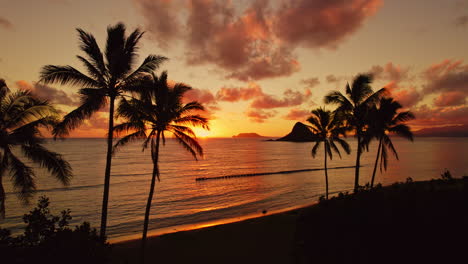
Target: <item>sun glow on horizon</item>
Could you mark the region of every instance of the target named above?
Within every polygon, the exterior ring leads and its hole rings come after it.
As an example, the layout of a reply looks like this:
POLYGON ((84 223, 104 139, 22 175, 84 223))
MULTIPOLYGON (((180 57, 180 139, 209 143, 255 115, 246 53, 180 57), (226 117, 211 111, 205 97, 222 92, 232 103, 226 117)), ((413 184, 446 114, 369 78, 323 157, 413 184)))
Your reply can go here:
POLYGON ((210 130, 206 130, 202 128, 194 128, 193 130, 197 138, 207 138, 211 137, 212 132, 210 130))

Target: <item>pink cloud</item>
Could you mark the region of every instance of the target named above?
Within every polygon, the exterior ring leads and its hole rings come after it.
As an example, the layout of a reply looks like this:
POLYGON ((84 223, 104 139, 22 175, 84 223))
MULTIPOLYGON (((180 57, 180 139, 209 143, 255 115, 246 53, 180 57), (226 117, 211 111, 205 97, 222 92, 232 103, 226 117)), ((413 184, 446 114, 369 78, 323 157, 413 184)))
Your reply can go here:
POLYGON ((263 123, 268 119, 273 117, 278 113, 275 111, 271 111, 255 110, 251 110, 253 109, 246 111, 246 115, 250 118, 251 121, 258 123, 263 123))
POLYGON ((405 108, 409 108, 414 106, 420 102, 424 97, 418 90, 414 87, 407 88, 395 87, 395 82, 391 82, 391 83, 384 87, 386 88, 390 91, 390 95, 396 100, 405 108))
POLYGON ((157 42, 160 47, 167 48, 169 44, 175 41, 181 34, 180 30, 181 26, 178 16, 178 12, 177 7, 181 4, 180 1, 164 0, 134 0, 139 11, 142 13, 145 20, 145 28, 151 33, 155 42, 157 42))
POLYGON ((415 115, 417 119, 410 121, 410 124, 420 127, 432 127, 449 126, 464 125, 468 125, 468 106, 439 107, 431 108, 426 105, 422 105, 422 106, 412 109, 412 111, 415 115))
POLYGON ((6 18, 0 17, 0 28, 3 28, 9 30, 13 29, 13 24, 8 20, 6 18))
POLYGON ((29 90, 40 99, 46 100, 52 103, 65 105, 72 106, 78 106, 80 103, 79 96, 72 97, 63 91, 53 87, 36 83, 33 84, 23 80, 20 80, 15 83, 18 88, 24 90, 29 90))
POLYGON ((369 73, 373 75, 374 79, 378 80, 382 80, 394 82, 396 86, 400 82, 407 80, 409 77, 409 68, 404 68, 398 65, 394 65, 391 61, 384 66, 376 65, 373 66, 369 72, 369 73))
POLYGON ((467 15, 464 15, 457 17, 454 22, 454 24, 458 27, 466 27, 464 26, 468 25, 468 17, 467 15))
POLYGON ((310 93, 305 92, 309 95, 308 96, 298 91, 294 91, 288 88, 283 94, 283 98, 278 98, 271 95, 265 94, 257 98, 252 102, 250 106, 257 109, 270 109, 274 108, 283 107, 296 106, 301 104, 307 100, 310 93))
POLYGON ((348 0, 311 1, 305 0, 289 1, 278 1, 256 0, 245 2, 244 7, 233 1, 215 0, 134 0, 146 23, 146 27, 156 41, 162 46, 161 42, 171 42, 178 46, 180 40, 185 51, 186 62, 190 65, 200 65, 211 64, 225 71, 224 77, 247 81, 290 76, 301 68, 294 50, 299 46, 312 48, 335 47, 360 28, 366 19, 377 11, 382 0, 348 0))
POLYGON ((440 63, 435 64, 426 69, 422 76, 429 82, 424 88, 424 92, 429 93, 445 92, 454 91, 463 91, 466 97, 468 94, 468 65, 463 65, 463 62, 461 60, 457 61, 445 60, 440 63))
POLYGON ((453 91, 449 92, 440 94, 437 98, 434 99, 434 105, 439 107, 454 106, 462 105, 466 104, 466 94, 460 91, 453 91))
POLYGON ((212 92, 206 89, 192 89, 185 93, 183 100, 184 103, 187 103, 191 101, 196 101, 200 103, 205 107, 205 111, 201 113, 199 113, 203 115, 210 119, 215 119, 214 112, 219 110, 220 109, 217 103, 217 101, 215 97, 212 92))
POLYGON ((290 110, 287 115, 284 116, 284 119, 289 120, 306 120, 311 114, 311 112, 310 111, 294 108, 290 110))
POLYGON ((275 15, 275 31, 280 39, 290 44, 316 48, 335 48, 347 37, 357 31, 368 17, 374 15, 381 4, 381 0, 334 0, 322 1, 297 0, 293 1, 284 1, 275 15))
POLYGON ((319 85, 320 83, 319 79, 315 77, 315 78, 302 79, 301 82, 301 84, 306 85, 306 87, 311 88, 313 88, 319 85))
POLYGON ((242 100, 244 101, 247 100, 263 95, 263 92, 260 86, 254 83, 250 83, 247 87, 235 88, 231 88, 223 87, 217 92, 216 97, 218 100, 223 101, 234 102, 242 100))

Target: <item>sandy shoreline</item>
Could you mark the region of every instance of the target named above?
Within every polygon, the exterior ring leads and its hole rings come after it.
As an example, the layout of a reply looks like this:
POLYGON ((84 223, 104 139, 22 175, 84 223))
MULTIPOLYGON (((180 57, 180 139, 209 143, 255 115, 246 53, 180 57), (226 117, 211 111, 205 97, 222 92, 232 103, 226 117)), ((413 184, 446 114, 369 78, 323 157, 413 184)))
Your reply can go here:
MULTIPOLYGON (((153 235, 148 238, 148 253, 147 257, 148 263, 158 262, 163 263, 251 263, 287 263, 293 260, 293 248, 296 222, 301 211, 306 210, 317 203, 269 212, 265 215, 259 214, 245 216, 231 222, 223 220, 222 222, 212 224, 165 234, 153 235)), ((113 240, 112 244, 114 253, 112 263, 137 263, 140 243, 140 233, 133 239, 125 239, 113 240)))
MULTIPOLYGON (((300 209, 307 208, 314 205, 319 202, 308 203, 310 204, 296 206, 269 211, 265 212, 267 213, 259 212, 253 213, 237 217, 232 218, 220 219, 209 221, 192 224, 189 224, 174 226, 167 227, 151 231, 148 232, 148 238, 153 238, 158 236, 174 234, 174 233, 192 231, 211 227, 235 223, 244 221, 252 219, 265 217, 277 214, 286 213, 300 209)), ((112 244, 129 243, 135 240, 139 241, 141 238, 141 231, 140 233, 109 239, 108 242, 112 244)))

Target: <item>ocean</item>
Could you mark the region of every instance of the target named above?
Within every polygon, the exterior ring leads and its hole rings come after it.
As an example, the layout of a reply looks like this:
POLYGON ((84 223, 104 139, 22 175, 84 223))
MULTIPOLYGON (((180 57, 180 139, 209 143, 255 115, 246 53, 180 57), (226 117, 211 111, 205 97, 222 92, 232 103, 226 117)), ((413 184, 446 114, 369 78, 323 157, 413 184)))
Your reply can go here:
MULTIPOLYGON (((214 139, 208 138, 199 140, 205 151, 204 158, 197 161, 181 146, 174 140, 168 139, 160 154, 161 181, 157 183, 151 211, 149 234, 160 234, 230 222, 262 215, 264 210, 270 213, 308 205, 316 202, 325 191, 323 163, 323 147, 315 159, 311 155, 312 143, 273 142, 255 138, 238 138, 214 139), (223 177, 236 176, 210 180, 196 181, 197 178, 223 177), (236 177, 244 174, 252 175, 247 177, 236 177)), ((50 198, 52 211, 57 214, 62 210, 69 208, 73 217, 72 226, 87 220, 94 227, 99 228, 106 150, 106 139, 68 139, 61 141, 47 141, 46 147, 62 154, 72 165, 74 176, 70 186, 64 187, 42 169, 37 169, 37 192, 30 205, 23 205, 16 197, 9 178, 5 176, 4 185, 7 193, 6 206, 6 219, 0 221, 0 227, 9 229, 18 234, 23 226, 22 216, 33 208, 38 198, 43 195, 50 198)), ((136 142, 121 149, 113 158, 108 221, 108 237, 112 241, 141 237, 145 207, 151 178, 152 164, 149 152, 142 152, 141 143, 136 142)), ((412 177, 413 181, 436 179, 447 168, 455 178, 468 174, 468 138, 416 138, 414 142, 393 138, 394 143, 399 155, 399 161, 390 155, 387 172, 377 173, 376 181, 386 185, 412 177)), ((342 158, 335 154, 328 162, 329 192, 352 191, 354 180, 354 168, 338 168, 355 165, 356 139, 349 137, 348 141, 353 149, 349 156, 342 151, 342 158)), ((374 142, 361 158, 361 186, 370 180, 377 147, 374 142)))

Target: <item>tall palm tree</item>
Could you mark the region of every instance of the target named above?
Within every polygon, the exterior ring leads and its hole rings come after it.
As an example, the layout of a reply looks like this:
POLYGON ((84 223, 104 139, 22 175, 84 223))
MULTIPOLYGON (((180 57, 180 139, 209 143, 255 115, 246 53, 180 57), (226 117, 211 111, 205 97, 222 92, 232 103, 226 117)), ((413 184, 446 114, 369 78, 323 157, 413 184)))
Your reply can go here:
POLYGON ((374 106, 371 110, 369 116, 371 120, 368 131, 364 139, 366 145, 374 137, 379 143, 377 151, 375 163, 372 175, 370 187, 373 188, 377 166, 380 157, 380 171, 387 168, 388 158, 388 150, 391 150, 398 161, 398 155, 390 137, 387 133, 395 134, 411 141, 413 141, 413 135, 409 127, 404 123, 415 118, 413 114, 410 111, 398 112, 402 107, 400 103, 391 98, 381 98, 377 106, 374 106))
POLYGON ((160 175, 158 163, 159 157, 159 152, 161 140, 165 145, 165 133, 172 133, 175 138, 185 149, 191 153, 196 160, 198 156, 202 156, 203 152, 202 148, 197 141, 195 133, 189 126, 199 126, 209 130, 208 120, 195 112, 199 111, 203 111, 204 107, 200 103, 193 101, 186 104, 182 103, 183 94, 192 88, 182 83, 177 83, 171 87, 167 81, 167 73, 163 72, 159 78, 154 74, 146 81, 144 86, 147 87, 136 94, 136 98, 129 100, 123 99, 117 110, 118 115, 127 121, 114 127, 117 133, 126 131, 130 133, 120 139, 114 146, 115 150, 129 142, 144 138, 143 146, 143 150, 147 149, 149 144, 151 151, 151 156, 153 163, 153 169, 149 195, 146 207, 142 239, 142 259, 144 263, 144 254, 149 220, 150 210, 154 192, 155 183, 156 179, 160 180, 160 175))
POLYGON ((326 188, 326 198, 328 201, 328 184, 327 161, 327 156, 329 156, 331 161, 333 157, 333 152, 337 153, 341 159, 341 154, 335 142, 338 142, 348 155, 350 152, 350 147, 348 143, 344 140, 339 137, 341 136, 345 136, 347 128, 344 126, 343 121, 340 117, 339 114, 324 110, 323 108, 319 108, 312 111, 312 115, 307 120, 310 124, 310 128, 318 138, 318 139, 312 149, 312 155, 314 159, 317 154, 318 149, 323 141, 324 147, 324 165, 326 188))
POLYGON ((34 169, 26 164, 14 153, 20 151, 23 156, 33 162, 46 169, 64 185, 68 184, 72 176, 72 170, 68 162, 64 160, 60 154, 50 151, 42 145, 44 141, 39 130, 40 127, 50 127, 54 124, 58 116, 57 112, 48 102, 39 100, 32 96, 29 91, 19 91, 12 93, 6 85, 4 80, 0 78, 0 218, 4 218, 5 214, 5 192, 3 186, 2 179, 6 174, 10 174, 14 187, 18 192, 19 198, 24 202, 28 202, 36 188, 34 169))
POLYGON ((125 92, 131 91, 138 88, 134 85, 144 74, 149 73, 156 69, 167 58, 150 54, 137 69, 133 70, 137 54, 138 47, 137 45, 143 34, 139 29, 134 30, 127 38, 126 33, 126 27, 121 23, 107 27, 107 34, 106 51, 102 53, 93 35, 81 29, 77 29, 80 41, 80 49, 85 53, 85 57, 81 56, 76 56, 83 64, 88 74, 87 75, 70 66, 45 65, 41 70, 41 83, 58 83, 64 85, 71 85, 80 87, 81 105, 66 115, 61 123, 56 126, 53 132, 55 137, 62 137, 68 135, 69 131, 75 129, 85 120, 104 107, 109 103, 109 115, 107 139, 107 150, 101 220, 100 233, 101 237, 105 239, 107 220, 107 212, 110 182, 112 154, 115 100, 120 99, 125 92))
POLYGON ((367 118, 366 117, 370 107, 376 103, 386 92, 385 87, 374 93, 370 85, 372 81, 372 76, 368 74, 360 74, 354 79, 351 88, 348 83, 345 89, 346 96, 338 91, 333 91, 325 96, 325 103, 334 104, 338 105, 337 111, 338 111, 345 115, 349 126, 353 128, 357 141, 357 149, 355 173, 354 193, 359 190, 359 181, 360 159, 365 146, 362 141, 364 132, 368 124, 366 122, 367 118))

